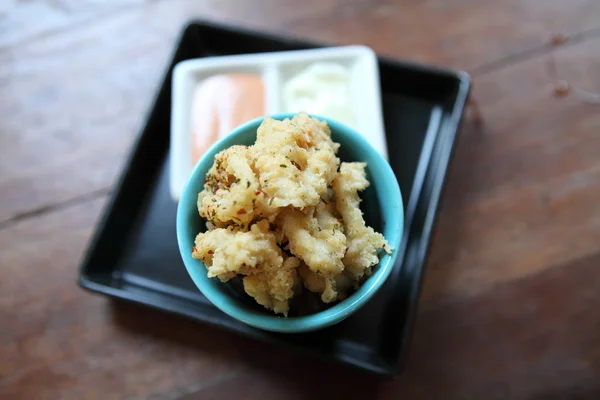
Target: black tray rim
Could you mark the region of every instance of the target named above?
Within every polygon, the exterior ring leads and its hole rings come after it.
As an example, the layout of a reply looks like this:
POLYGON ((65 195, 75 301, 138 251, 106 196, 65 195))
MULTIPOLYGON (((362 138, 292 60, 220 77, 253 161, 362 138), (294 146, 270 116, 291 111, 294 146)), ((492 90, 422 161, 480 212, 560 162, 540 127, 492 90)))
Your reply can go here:
MULTIPOLYGON (((209 325, 268 343, 262 336, 238 331, 234 325, 220 321, 216 323, 186 310, 178 309, 167 304, 148 300, 147 296, 95 282, 86 271, 86 267, 90 262, 117 203, 124 190, 126 182, 131 173, 140 143, 151 123, 151 117, 160 97, 167 89, 165 83, 171 77, 177 51, 189 30, 200 26, 213 29, 224 30, 274 41, 283 41, 297 45, 316 47, 329 47, 337 44, 308 41, 291 35, 282 37, 268 31, 234 26, 229 24, 194 18, 185 23, 175 40, 162 77, 155 86, 154 94, 140 120, 144 122, 130 147, 126 160, 97 222, 93 228, 93 233, 81 258, 76 283, 79 287, 91 293, 104 295, 190 318, 209 325)), ((428 167, 426 172, 434 170, 435 182, 429 202, 427 223, 424 227, 426 248, 418 264, 422 266, 411 286, 410 303, 402 337, 402 351, 396 362, 387 369, 373 364, 366 364, 357 360, 347 361, 336 358, 325 357, 317 352, 310 352, 313 356, 340 364, 352 366, 385 378, 393 378, 403 370, 410 353, 410 343, 418 308, 421 289, 431 242, 431 234, 436 221, 445 186, 448 168, 454 156, 456 140, 463 121, 463 114, 472 86, 471 76, 465 71, 417 62, 409 59, 388 57, 377 55, 378 63, 384 63, 393 67, 414 69, 424 73, 445 75, 456 79, 459 83, 457 94, 444 134, 439 134, 437 140, 444 140, 444 145, 450 147, 446 157, 437 160, 436 167, 428 167)), ((284 345, 275 341, 275 345, 298 351, 298 347, 284 345)))

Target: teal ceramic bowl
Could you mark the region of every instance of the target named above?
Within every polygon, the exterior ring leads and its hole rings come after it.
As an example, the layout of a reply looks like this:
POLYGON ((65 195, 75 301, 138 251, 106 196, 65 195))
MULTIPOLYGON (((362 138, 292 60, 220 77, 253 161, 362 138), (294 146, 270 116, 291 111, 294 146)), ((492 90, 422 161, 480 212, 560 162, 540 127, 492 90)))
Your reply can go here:
MULTIPOLYGON (((349 316, 371 299, 384 283, 395 266, 404 226, 404 213, 401 192, 396 178, 387 161, 377 153, 359 133, 337 121, 315 115, 314 117, 327 122, 332 132, 332 138, 341 145, 339 156, 342 161, 361 161, 367 163, 367 173, 370 185, 361 195, 362 201, 361 205, 367 224, 383 234, 393 248, 392 255, 382 253, 379 264, 373 268, 373 274, 364 281, 360 288, 344 300, 324 310, 311 314, 295 317, 278 316, 256 304, 248 295, 250 302, 244 300, 232 290, 230 283, 222 283, 216 278, 208 278, 205 265, 191 256, 195 238, 198 233, 205 230, 205 224, 197 210, 197 196, 202 189, 206 174, 214 162, 214 156, 219 152, 235 144, 251 145, 255 142, 257 129, 262 122, 263 117, 248 122, 240 126, 212 146, 197 163, 180 197, 177 213, 177 239, 182 259, 189 274, 195 284, 205 297, 226 314, 251 326, 269 331, 293 333, 316 330, 338 323, 349 316)), ((278 120, 292 118, 295 114, 279 114, 270 117, 278 120)))

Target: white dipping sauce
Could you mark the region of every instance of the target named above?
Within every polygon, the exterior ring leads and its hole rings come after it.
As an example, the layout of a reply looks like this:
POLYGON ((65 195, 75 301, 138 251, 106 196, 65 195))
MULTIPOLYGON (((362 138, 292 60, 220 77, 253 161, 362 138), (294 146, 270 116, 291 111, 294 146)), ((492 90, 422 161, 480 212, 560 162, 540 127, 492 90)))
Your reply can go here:
POLYGON ((305 112, 329 117, 356 128, 355 121, 351 106, 350 71, 345 67, 339 64, 331 62, 316 62, 283 84, 283 100, 285 112, 305 112))

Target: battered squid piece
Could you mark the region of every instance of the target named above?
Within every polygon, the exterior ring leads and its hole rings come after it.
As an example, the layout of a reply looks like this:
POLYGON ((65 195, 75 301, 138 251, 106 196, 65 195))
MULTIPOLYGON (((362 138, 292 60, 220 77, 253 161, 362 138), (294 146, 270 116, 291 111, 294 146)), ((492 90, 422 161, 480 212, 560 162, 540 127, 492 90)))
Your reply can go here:
POLYGON ((330 303, 337 300, 342 300, 346 298, 351 290, 355 287, 356 282, 344 273, 330 277, 311 270, 305 264, 301 264, 298 270, 298 272, 303 281, 304 287, 310 291, 321 295, 321 300, 325 303, 330 303))
POLYGON ((261 186, 266 195, 270 198, 269 203, 272 207, 281 207, 292 206, 296 208, 302 208, 310 206, 316 206, 320 200, 320 196, 325 192, 335 176, 340 161, 336 156, 339 145, 331 140, 329 127, 323 123, 304 114, 296 115, 292 120, 287 119, 282 121, 266 118, 257 131, 257 140, 250 150, 250 156, 258 173, 261 186))
POLYGON ((303 263, 298 269, 298 273, 302 279, 305 288, 314 293, 321 294, 321 300, 325 303, 330 303, 338 299, 338 293, 336 289, 336 282, 334 278, 326 276, 318 272, 314 272, 303 263))
POLYGON ((329 234, 339 231, 344 231, 343 223, 335 216, 336 212, 335 203, 333 202, 329 202, 321 201, 314 210, 313 215, 317 222, 318 226, 317 230, 320 232, 324 232, 320 236, 326 239, 329 239, 329 234))
POLYGON ((239 274, 245 275, 243 282, 246 293, 255 298, 258 303, 275 312, 286 315, 289 309, 288 301, 293 297, 293 287, 297 280, 296 269, 301 262, 297 258, 289 257, 284 261, 284 255, 276 243, 275 235, 269 231, 269 224, 267 220, 262 220, 252 226, 248 232, 236 231, 230 228, 219 228, 197 235, 192 257, 203 260, 208 270, 208 277, 218 277, 221 281, 225 282, 239 274))
POLYGON ((331 131, 327 123, 311 117, 304 113, 299 113, 291 119, 291 124, 302 128, 304 132, 308 135, 309 140, 308 143, 310 147, 330 146, 336 154, 339 149, 340 144, 333 141, 331 137, 331 131))
POLYGON ((289 248, 292 254, 302 259, 312 271, 321 273, 328 276, 332 276, 341 273, 344 268, 342 261, 346 247, 346 238, 342 230, 342 224, 330 214, 330 209, 326 206, 322 206, 313 211, 314 216, 295 209, 286 209, 280 213, 278 222, 285 236, 289 241, 289 248))
POLYGON ((378 251, 383 248, 387 253, 391 253, 391 249, 384 237, 371 228, 366 226, 359 205, 361 200, 358 193, 369 186, 365 171, 366 163, 351 162, 341 164, 339 173, 333 182, 333 188, 337 211, 341 214, 344 225, 348 243, 348 251, 342 260, 347 272, 354 280, 358 280, 366 274, 370 274, 370 268, 379 262, 378 251))
POLYGON ((213 226, 224 227, 231 223, 238 225, 243 229, 248 227, 249 223, 256 218, 267 218, 275 216, 275 210, 270 208, 264 194, 260 189, 258 180, 251 167, 248 155, 248 147, 235 145, 217 154, 213 165, 207 174, 203 191, 198 194, 198 209, 201 216, 209 221, 213 226))
POLYGON ((274 269, 280 268, 283 263, 283 255, 281 249, 277 246, 275 236, 269 229, 269 223, 264 219, 253 225, 248 232, 236 231, 231 229, 219 228, 198 234, 196 238, 192 256, 203 261, 208 270, 208 277, 218 277, 223 281, 227 281, 237 274, 247 275, 267 268, 274 269))
POLYGON ((329 186, 335 177, 339 164, 339 160, 336 156, 340 146, 340 144, 333 141, 331 137, 331 132, 326 122, 320 121, 301 112, 289 122, 293 125, 300 127, 309 136, 309 155, 304 173, 305 180, 313 186, 320 196, 325 194, 329 186))
POLYGON ((245 292, 256 300, 260 304, 266 308, 274 311, 275 313, 282 314, 287 317, 289 309, 289 301, 294 295, 294 286, 298 280, 296 269, 300 264, 300 260, 294 257, 288 257, 280 267, 274 267, 270 265, 264 264, 258 270, 243 278, 243 283, 245 292))
MULTIPOLYGON (((344 275, 329 276, 322 273, 311 270, 306 264, 302 263, 298 269, 298 272, 303 281, 305 288, 315 293, 321 294, 321 298, 324 303, 329 303, 344 297, 350 287, 341 282, 342 293, 338 293, 338 276, 344 275)), ((342 224, 334 215, 335 209, 335 205, 326 203, 322 201, 312 212, 314 215, 314 220, 310 223, 314 235, 314 227, 316 221, 316 235, 320 239, 327 241, 331 236, 336 235, 341 239, 340 233, 343 228, 342 224)), ((340 245, 338 255, 343 255, 341 246, 340 245)), ((329 200, 331 198, 327 193, 324 197, 329 200)))

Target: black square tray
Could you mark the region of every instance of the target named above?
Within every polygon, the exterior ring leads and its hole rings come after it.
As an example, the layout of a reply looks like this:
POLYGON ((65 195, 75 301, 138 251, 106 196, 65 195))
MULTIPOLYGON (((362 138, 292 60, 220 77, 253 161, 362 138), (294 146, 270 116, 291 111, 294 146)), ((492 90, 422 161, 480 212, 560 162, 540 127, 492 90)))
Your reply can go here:
POLYGON ((470 87, 468 74, 380 58, 379 62, 384 119, 391 165, 398 179, 405 201, 405 233, 397 264, 385 285, 371 301, 355 314, 338 325, 316 332, 301 334, 275 334, 252 328, 225 315, 206 300, 192 283, 181 261, 177 245, 175 225, 176 205, 169 195, 168 157, 170 129, 171 76, 173 65, 182 60, 206 56, 277 51, 322 47, 323 44, 310 43, 201 22, 192 22, 184 29, 170 65, 147 121, 81 265, 79 282, 81 286, 92 291, 144 304, 186 316, 248 336, 275 343, 287 345, 383 375, 395 375, 404 363, 420 292, 420 285, 437 208, 460 121, 470 87))

